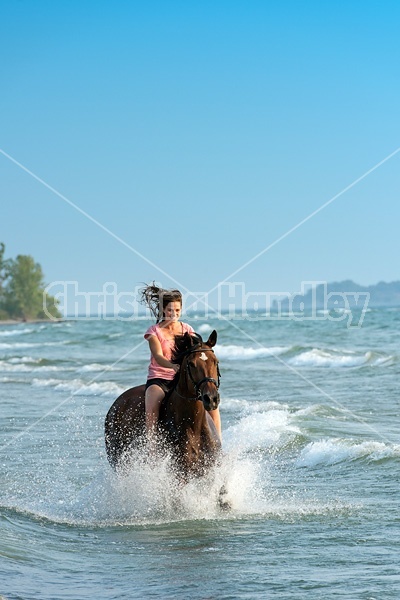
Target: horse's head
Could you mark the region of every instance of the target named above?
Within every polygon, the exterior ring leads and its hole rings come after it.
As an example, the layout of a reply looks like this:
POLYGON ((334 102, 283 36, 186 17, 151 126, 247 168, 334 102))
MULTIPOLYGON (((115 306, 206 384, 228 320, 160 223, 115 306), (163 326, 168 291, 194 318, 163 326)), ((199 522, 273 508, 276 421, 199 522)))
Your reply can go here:
POLYGON ((214 410, 218 407, 220 399, 219 394, 220 372, 219 373, 218 361, 213 350, 217 340, 217 333, 214 329, 210 335, 207 341, 203 342, 202 338, 197 333, 193 336, 187 333, 182 336, 178 336, 176 342, 174 355, 175 357, 174 362, 180 363, 180 370, 177 374, 177 382, 184 384, 187 389, 188 394, 195 399, 202 400, 204 407, 207 411, 214 410))

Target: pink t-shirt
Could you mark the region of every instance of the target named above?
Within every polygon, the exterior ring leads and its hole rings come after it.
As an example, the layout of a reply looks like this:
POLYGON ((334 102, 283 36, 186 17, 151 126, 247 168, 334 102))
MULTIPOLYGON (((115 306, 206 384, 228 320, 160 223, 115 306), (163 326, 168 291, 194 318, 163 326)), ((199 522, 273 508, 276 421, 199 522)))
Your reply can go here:
MULTIPOLYGON (((164 330, 157 324, 156 324, 149 327, 145 333, 143 338, 147 339, 151 336, 154 335, 160 342, 164 357, 168 360, 171 360, 173 347, 174 347, 174 339, 169 339, 164 336, 164 330)), ((158 364, 152 354, 151 355, 150 364, 148 370, 148 379, 159 378, 170 380, 174 378, 175 373, 173 369, 163 367, 158 364)), ((181 322, 182 334, 186 332, 192 335, 195 333, 192 327, 185 323, 181 322)))

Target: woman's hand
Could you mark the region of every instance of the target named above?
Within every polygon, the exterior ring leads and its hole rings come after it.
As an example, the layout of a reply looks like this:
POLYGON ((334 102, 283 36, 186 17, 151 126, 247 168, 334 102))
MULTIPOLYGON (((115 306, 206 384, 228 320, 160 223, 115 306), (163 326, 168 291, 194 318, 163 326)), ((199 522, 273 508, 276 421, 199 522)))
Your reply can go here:
POLYGON ((169 360, 164 357, 162 349, 160 342, 155 335, 150 335, 148 339, 150 350, 156 362, 162 367, 172 369, 176 374, 179 370, 180 366, 173 363, 169 360))

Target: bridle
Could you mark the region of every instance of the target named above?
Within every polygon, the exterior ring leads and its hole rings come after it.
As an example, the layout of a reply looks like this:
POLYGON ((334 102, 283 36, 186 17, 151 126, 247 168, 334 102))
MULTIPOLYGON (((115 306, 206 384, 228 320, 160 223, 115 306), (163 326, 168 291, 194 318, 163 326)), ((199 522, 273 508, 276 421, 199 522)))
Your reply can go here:
MULTIPOLYGON (((189 361, 186 359, 185 372, 186 379, 190 379, 194 387, 196 393, 195 397, 191 398, 186 398, 188 399, 201 400, 201 386, 205 383, 209 382, 215 385, 217 390, 219 389, 221 376, 218 363, 217 364, 217 380, 213 378, 209 377, 203 377, 200 381, 196 382, 191 371, 189 361)), ((196 353, 205 352, 210 352, 214 353, 213 348, 196 348, 189 350, 184 353, 186 358, 192 354, 196 353)), ((175 387, 175 391, 179 396, 184 397, 178 393, 175 387)))

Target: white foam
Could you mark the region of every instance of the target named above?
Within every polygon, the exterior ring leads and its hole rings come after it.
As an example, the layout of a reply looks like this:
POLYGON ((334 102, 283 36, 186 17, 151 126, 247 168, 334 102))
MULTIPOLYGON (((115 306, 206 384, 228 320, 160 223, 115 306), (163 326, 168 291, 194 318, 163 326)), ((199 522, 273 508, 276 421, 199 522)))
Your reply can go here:
POLYGON ((106 526, 144 525, 193 520, 210 520, 233 519, 249 515, 299 516, 337 512, 350 507, 343 504, 321 501, 302 492, 300 497, 291 488, 287 491, 274 488, 268 465, 253 454, 247 457, 240 457, 234 452, 224 454, 221 464, 212 468, 205 477, 193 480, 184 485, 175 477, 173 465, 168 456, 150 465, 146 457, 138 451, 132 454, 132 458, 124 474, 116 474, 105 462, 99 473, 89 485, 79 491, 67 490, 55 480, 48 493, 32 490, 32 484, 26 490, 26 497, 19 501, 20 509, 61 523, 106 526), (227 512, 222 512, 217 502, 222 485, 228 490, 224 500, 228 501, 231 507, 227 512))
POLYGON ((349 368, 354 367, 360 367, 365 365, 378 366, 392 364, 396 357, 390 355, 386 356, 378 355, 370 351, 361 353, 349 350, 313 348, 311 349, 302 349, 295 351, 294 347, 279 346, 263 347, 258 348, 235 345, 218 345, 214 348, 219 359, 228 360, 252 360, 260 358, 268 358, 285 354, 293 351, 294 355, 283 359, 288 364, 297 367, 345 367, 349 368))
POLYGON ((244 417, 236 424, 228 428, 223 435, 224 447, 228 452, 234 451, 240 454, 253 450, 264 449, 277 449, 286 444, 289 440, 301 434, 300 428, 292 424, 292 419, 288 410, 277 409, 273 409, 263 413, 257 412, 244 417))
POLYGON ((385 459, 400 457, 400 445, 396 444, 390 445, 382 442, 368 441, 360 443, 355 443, 347 440, 335 439, 322 440, 308 444, 302 451, 296 462, 296 466, 301 467, 314 467, 322 465, 331 465, 346 461, 352 461, 357 459, 364 458, 370 461, 377 461, 385 459))
POLYGON ((302 352, 296 356, 292 357, 287 360, 287 363, 293 366, 314 367, 358 367, 368 363, 371 359, 371 353, 367 352, 361 355, 357 355, 352 352, 348 352, 344 353, 315 348, 302 352))
POLYGON ((26 329, 18 329, 10 330, 8 329, 3 331, 2 329, 0 332, 0 336, 2 337, 6 337, 10 336, 27 334, 32 332, 35 330, 28 328, 24 328, 26 329))
POLYGON ((67 372, 75 371, 84 373, 87 372, 98 372, 115 371, 122 370, 115 367, 110 369, 108 365, 104 365, 97 363, 88 364, 78 368, 59 365, 38 365, 42 359, 36 359, 29 357, 18 358, 14 357, 6 360, 0 360, 0 371, 29 372, 35 373, 46 372, 62 372, 69 371, 67 372))
POLYGON ((286 353, 290 348, 281 346, 271 347, 261 347, 259 348, 247 347, 236 345, 222 345, 216 344, 215 351, 219 359, 236 360, 248 360, 265 357, 267 358, 286 353))
POLYGON ((86 383, 82 380, 76 379, 69 381, 65 381, 57 379, 33 379, 31 384, 35 387, 54 387, 55 391, 60 391, 72 393, 73 395, 86 396, 90 395, 111 396, 116 397, 124 391, 124 388, 112 382, 98 382, 86 383))
POLYGON ((395 357, 390 355, 389 356, 383 357, 375 357, 372 361, 373 365, 375 366, 390 365, 394 363, 395 357))
MULTIPOLYGON (((83 366, 78 369, 76 369, 80 372, 94 372, 110 370, 111 369, 108 369, 107 365, 102 365, 98 363, 91 363, 93 364, 88 364, 83 366)), ((116 370, 114 367, 112 370, 116 370)))
MULTIPOLYGON (((169 457, 158 460, 156 464, 149 464, 147 455, 137 451, 133 453, 124 474, 117 475, 108 465, 103 453, 99 474, 84 488, 72 485, 70 474, 61 470, 57 462, 54 472, 47 472, 45 477, 35 479, 27 478, 22 486, 18 485, 17 509, 58 522, 83 525, 110 526, 142 525, 192 520, 216 520, 241 518, 248 515, 275 515, 281 517, 332 513, 349 507, 312 497, 302 489, 298 495, 290 483, 287 488, 274 485, 274 462, 269 459, 272 453, 259 452, 260 448, 280 449, 284 441, 293 439, 298 430, 291 425, 291 413, 285 408, 270 405, 271 410, 263 414, 251 415, 242 419, 237 425, 224 431, 223 455, 220 464, 212 468, 206 476, 183 485, 175 475, 173 466, 169 457), (231 504, 231 510, 223 513, 218 504, 219 493, 223 485, 227 491, 226 500, 231 504)), ((15 508, 16 502, 14 494, 10 501, 15 508)), ((52 462, 49 456, 47 467, 52 462)), ((49 385, 55 381, 48 380, 49 385)))
POLYGON ((240 411, 248 413, 259 412, 265 412, 274 409, 283 410, 288 408, 288 406, 274 401, 266 400, 265 401, 261 400, 248 400, 241 398, 235 398, 223 397, 221 399, 221 403, 225 411, 237 412, 240 411))
POLYGON ((26 356, 22 357, 14 357, 7 359, 7 362, 13 364, 27 363, 31 363, 36 364, 34 363, 39 363, 41 359, 36 359, 32 357, 26 356))
POLYGON ((27 342, 15 343, 0 343, 0 349, 17 349, 30 348, 48 346, 53 346, 64 345, 68 343, 67 341, 62 341, 58 342, 51 342, 31 343, 27 342))
POLYGON ((183 486, 176 474, 173 464, 168 456, 157 460, 156 464, 149 464, 147 455, 139 450, 133 452, 123 473, 117 474, 105 463, 98 474, 89 485, 77 492, 69 489, 67 493, 56 481, 49 494, 35 492, 30 485, 25 498, 18 503, 24 505, 24 509, 55 521, 73 524, 95 524, 99 526, 174 522, 189 519, 210 519, 233 518, 237 515, 262 513, 268 510, 263 489, 265 484, 265 474, 256 460, 248 458, 241 458, 225 454, 220 465, 212 467, 205 477, 192 480, 183 486), (231 511, 222 513, 217 500, 222 486, 226 486, 227 492, 225 499, 231 504, 231 511), (40 498, 39 502, 34 498, 40 498))
POLYGON ((27 372, 35 374, 35 373, 48 372, 55 372, 74 371, 73 367, 65 367, 53 365, 44 365, 40 366, 36 365, 32 365, 21 363, 17 363, 15 364, 10 361, 6 361, 0 360, 0 371, 11 372, 27 372))
POLYGON ((0 382, 3 383, 25 383, 24 380, 20 380, 13 378, 5 376, 1 377, 0 378, 0 382))

